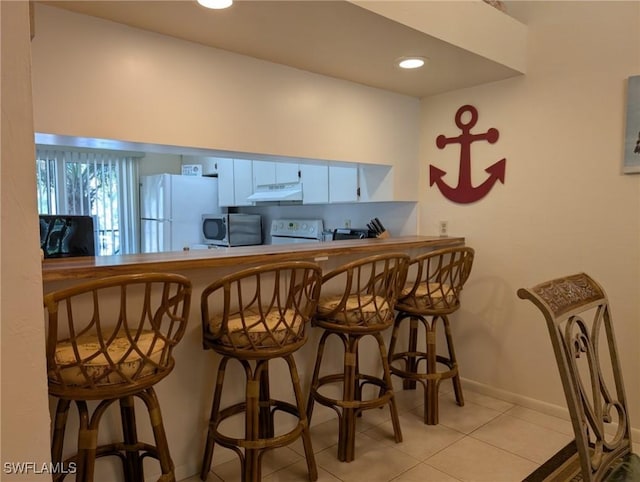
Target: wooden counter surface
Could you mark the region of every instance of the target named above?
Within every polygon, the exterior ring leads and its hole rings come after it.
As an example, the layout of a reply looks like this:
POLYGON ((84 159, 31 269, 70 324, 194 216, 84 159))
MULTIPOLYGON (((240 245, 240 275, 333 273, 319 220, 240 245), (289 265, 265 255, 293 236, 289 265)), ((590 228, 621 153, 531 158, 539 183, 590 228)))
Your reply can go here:
POLYGON ((361 253, 365 255, 413 248, 440 248, 464 244, 463 237, 401 236, 383 239, 347 240, 316 243, 307 243, 276 245, 265 245, 225 248, 203 249, 161 253, 55 259, 44 260, 42 269, 43 281, 65 280, 102 277, 119 274, 156 271, 167 272, 178 270, 200 269, 234 265, 239 265, 290 260, 317 258, 339 255, 361 253))

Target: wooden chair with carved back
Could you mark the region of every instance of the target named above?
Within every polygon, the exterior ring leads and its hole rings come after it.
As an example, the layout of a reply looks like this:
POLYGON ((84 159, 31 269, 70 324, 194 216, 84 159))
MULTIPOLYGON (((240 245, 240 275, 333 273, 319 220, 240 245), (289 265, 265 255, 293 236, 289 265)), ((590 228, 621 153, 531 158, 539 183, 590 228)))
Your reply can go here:
POLYGON ((608 298, 602 286, 584 272, 547 281, 528 289, 520 288, 517 293, 520 298, 529 300, 541 311, 546 322, 571 419, 581 468, 582 480, 590 482, 609 481, 640 481, 640 457, 632 453, 631 429, 627 402, 608 298))

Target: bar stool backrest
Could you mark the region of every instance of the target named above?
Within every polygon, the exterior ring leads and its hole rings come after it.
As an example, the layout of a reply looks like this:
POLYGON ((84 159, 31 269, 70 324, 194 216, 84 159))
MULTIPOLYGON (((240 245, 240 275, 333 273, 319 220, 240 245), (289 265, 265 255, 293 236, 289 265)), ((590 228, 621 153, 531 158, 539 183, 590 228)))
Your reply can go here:
POLYGON ((403 253, 389 253, 359 259, 341 266, 323 276, 323 289, 316 318, 319 323, 332 322, 339 325, 358 326, 365 328, 371 328, 392 325, 395 314, 393 308, 405 279, 409 256, 403 253), (337 294, 331 294, 335 290, 337 294))
POLYGON ((320 290, 321 268, 315 263, 299 261, 268 264, 243 270, 215 281, 205 288, 201 297, 201 304, 203 339, 204 348, 211 348, 213 343, 218 349, 242 356, 264 355, 268 353, 276 354, 283 349, 290 350, 290 346, 306 342, 306 327, 316 308, 320 290))
POLYGON ((529 289, 522 288, 517 291, 519 298, 530 300, 544 315, 554 352, 573 426, 582 472, 582 481, 604 481, 613 463, 626 458, 626 466, 622 472, 634 472, 635 478, 626 478, 619 474, 609 480, 640 480, 640 458, 631 454, 630 421, 608 299, 603 288, 587 274, 581 273, 544 282, 529 289))
POLYGON ((475 253, 472 247, 454 247, 436 250, 417 256, 410 261, 407 276, 407 284, 400 295, 397 308, 407 312, 415 311, 426 315, 443 313, 448 314, 458 309, 460 305, 460 294, 471 272, 475 253))
POLYGON ((110 277, 86 282, 46 294, 43 299, 48 323, 46 353, 50 393, 70 398, 87 399, 107 398, 123 391, 133 392, 152 385, 169 373, 174 366, 173 349, 184 335, 190 306, 191 284, 187 278, 176 274, 156 273, 143 273, 110 277))

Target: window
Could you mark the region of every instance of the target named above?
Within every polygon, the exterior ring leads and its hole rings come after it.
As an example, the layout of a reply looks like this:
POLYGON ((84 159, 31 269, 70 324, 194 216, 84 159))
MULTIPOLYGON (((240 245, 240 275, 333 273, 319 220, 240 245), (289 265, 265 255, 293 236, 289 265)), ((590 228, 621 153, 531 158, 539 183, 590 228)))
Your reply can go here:
POLYGON ((93 216, 96 233, 96 255, 107 255, 133 253, 138 251, 138 223, 137 219, 138 177, 137 157, 128 153, 87 150, 60 150, 48 147, 38 146, 36 152, 37 192, 39 214, 72 214, 93 216))

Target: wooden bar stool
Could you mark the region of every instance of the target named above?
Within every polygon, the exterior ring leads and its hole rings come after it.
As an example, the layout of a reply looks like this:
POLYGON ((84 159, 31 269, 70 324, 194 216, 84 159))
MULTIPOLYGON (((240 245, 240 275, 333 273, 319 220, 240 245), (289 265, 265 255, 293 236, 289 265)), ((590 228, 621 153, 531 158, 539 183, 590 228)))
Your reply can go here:
POLYGON ((162 474, 159 481, 175 481, 174 467, 171 459, 159 405, 153 386, 169 374, 174 366, 173 350, 184 334, 188 317, 191 294, 191 282, 180 275, 148 273, 116 276, 88 282, 46 294, 44 298, 48 324, 46 347, 49 394, 58 398, 52 441, 52 462, 61 467, 65 429, 70 403, 74 402, 78 409, 80 421, 76 454, 64 461, 64 470, 53 479, 62 481, 70 464, 76 464, 76 481, 93 481, 95 458, 110 455, 118 456, 123 464, 125 481, 136 482, 144 480, 142 459, 151 456, 159 461, 162 474), (97 446, 98 430, 102 416, 114 402, 119 402, 123 435, 121 442, 97 446), (136 431, 134 397, 141 399, 148 411, 156 445, 140 442, 136 431), (86 401, 99 401, 90 417, 86 401))
POLYGON ((345 265, 323 276, 323 288, 313 325, 325 329, 319 343, 308 403, 307 415, 310 420, 315 402, 333 408, 339 416, 339 431, 338 460, 349 462, 355 459, 355 440, 356 418, 362 411, 389 405, 395 440, 401 443, 402 437, 382 332, 392 325, 394 315, 393 306, 402 283, 409 258, 406 254, 393 253, 364 258, 345 265), (383 371, 382 377, 361 373, 358 350, 361 339, 368 335, 374 337, 377 342, 383 371), (340 339, 344 349, 343 372, 320 376, 326 340, 333 335, 340 339), (321 393, 322 387, 333 384, 342 385, 342 398, 336 399, 321 393), (376 397, 363 400, 363 387, 369 383, 378 391, 376 397), (325 294, 331 284, 340 286, 339 295, 325 294))
POLYGON ((417 381, 423 385, 425 397, 424 410, 424 423, 433 425, 438 423, 438 388, 442 379, 452 378, 456 400, 459 406, 463 406, 464 402, 448 315, 460 308, 460 294, 472 268, 475 251, 467 246, 436 250, 416 257, 410 261, 407 277, 407 282, 394 308, 398 311, 394 325, 390 342, 388 358, 392 373, 404 379, 403 389, 415 389, 417 381), (436 354, 437 320, 441 320, 444 327, 448 351, 446 356, 436 354), (405 319, 409 320, 408 347, 406 351, 395 352, 401 326, 405 319), (418 334, 420 325, 424 326, 424 336, 425 344, 420 349, 418 334), (446 370, 438 372, 438 364, 446 366, 446 370))
POLYGON ((293 355, 307 340, 306 327, 315 310, 320 290, 321 270, 318 264, 300 261, 269 264, 244 270, 213 282, 203 291, 201 299, 203 345, 205 349, 212 349, 222 356, 219 364, 200 479, 206 480, 211 467, 214 444, 233 449, 238 455, 242 465, 242 480, 255 482, 261 480, 261 462, 263 454, 268 450, 290 444, 300 437, 302 438, 310 481, 318 477, 300 383, 293 355), (226 366, 230 360, 236 360, 242 365, 246 378, 245 401, 220 409, 226 366), (284 359, 288 366, 296 404, 270 398, 269 361, 277 358, 284 359), (218 427, 227 418, 244 413, 244 438, 236 438, 223 434, 218 427), (279 433, 274 424, 274 415, 279 410, 296 418, 295 428, 285 433, 279 433))

